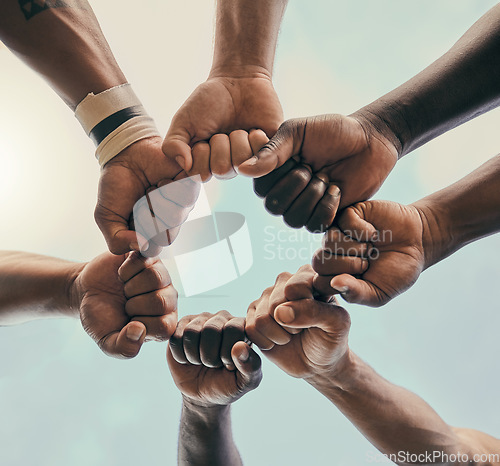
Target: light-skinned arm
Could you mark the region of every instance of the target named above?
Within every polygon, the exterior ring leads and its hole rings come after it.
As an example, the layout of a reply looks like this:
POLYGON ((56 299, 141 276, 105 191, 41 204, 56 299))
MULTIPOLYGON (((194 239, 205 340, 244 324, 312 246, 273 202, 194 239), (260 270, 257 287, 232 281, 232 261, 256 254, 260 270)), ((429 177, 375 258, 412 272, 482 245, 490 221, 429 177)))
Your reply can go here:
POLYGON ((286 223, 293 227, 305 226, 311 231, 324 231, 332 224, 337 210, 370 198, 380 187, 399 159, 423 144, 451 129, 498 106, 500 101, 500 6, 498 4, 477 21, 450 50, 420 73, 396 89, 350 115, 324 115, 286 121, 271 140, 252 158, 240 165, 239 172, 252 177, 262 177, 255 180, 255 192, 265 198, 267 211, 275 215, 283 215, 286 223), (283 165, 294 156, 298 158, 300 164, 283 165), (327 209, 321 202, 334 207, 327 209))
POLYGON ((181 392, 183 401, 179 435, 178 465, 193 465, 236 466, 242 464, 241 458, 233 439, 231 425, 231 404, 259 385, 262 377, 260 357, 245 343, 244 318, 234 318, 224 310, 214 315, 207 313, 182 318, 179 322, 176 330, 169 343, 167 359, 174 381, 181 392))
MULTIPOLYGON (((466 455, 472 461, 477 454, 500 455, 500 440, 478 431, 451 427, 423 400, 413 393, 386 380, 351 351, 348 344, 350 317, 346 310, 338 306, 334 301, 327 303, 315 300, 312 284, 314 273, 310 266, 304 266, 294 275, 287 273, 280 274, 274 286, 265 290, 260 299, 250 305, 247 317, 246 331, 249 337, 264 350, 266 356, 289 375, 304 379, 332 402, 375 447, 399 464, 413 463, 410 455, 416 455, 417 463, 443 464, 440 460, 446 455, 466 455), (439 455, 429 462, 425 454, 439 455)), ((471 464, 484 466, 499 465, 500 460, 490 462, 445 462, 444 464, 471 464)))
POLYGON ((220 178, 230 178, 236 175, 237 167, 260 149, 277 130, 283 119, 282 109, 272 83, 274 57, 279 29, 288 0, 218 0, 216 6, 215 46, 212 66, 207 80, 198 86, 174 116, 163 145, 163 150, 168 157, 175 160, 191 175, 200 174, 205 182, 213 174, 220 178))

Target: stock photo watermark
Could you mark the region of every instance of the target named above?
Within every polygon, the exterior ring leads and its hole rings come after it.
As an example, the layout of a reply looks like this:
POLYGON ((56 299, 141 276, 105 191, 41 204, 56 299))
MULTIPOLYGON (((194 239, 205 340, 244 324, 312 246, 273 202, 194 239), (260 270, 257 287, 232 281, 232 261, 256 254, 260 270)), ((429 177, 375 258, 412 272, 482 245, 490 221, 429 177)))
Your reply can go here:
POLYGON ((472 460, 472 464, 476 464, 480 463, 489 464, 500 462, 500 454, 486 453, 476 453, 471 456, 469 454, 460 452, 454 453, 448 453, 436 450, 437 451, 427 451, 420 453, 413 453, 406 451, 398 451, 397 453, 387 454, 376 452, 366 452, 366 459, 367 463, 387 463, 388 460, 398 464, 410 464, 421 465, 428 464, 441 465, 464 464, 469 464, 472 460))

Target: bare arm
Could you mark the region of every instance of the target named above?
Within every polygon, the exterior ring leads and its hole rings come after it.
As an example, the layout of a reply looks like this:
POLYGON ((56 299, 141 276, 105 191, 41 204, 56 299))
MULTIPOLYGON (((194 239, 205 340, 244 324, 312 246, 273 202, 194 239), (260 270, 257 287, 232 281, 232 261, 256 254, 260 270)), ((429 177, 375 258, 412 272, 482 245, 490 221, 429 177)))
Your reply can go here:
POLYGON ((500 4, 494 7, 477 21, 458 41, 449 51, 420 73, 399 87, 360 110, 355 115, 365 117, 398 147, 401 157, 445 132, 500 105, 500 4))
POLYGON ((98 93, 117 85, 125 83, 126 79, 117 64, 89 3, 84 0, 49 0, 35 1, 1 0, 0 38, 10 49, 32 68, 44 77, 72 110, 90 92, 98 93))
POLYGON ((13 325, 40 318, 69 316, 79 317, 78 308, 71 308, 71 286, 83 265, 45 256, 21 252, 1 251, 0 256, 0 325, 13 325))

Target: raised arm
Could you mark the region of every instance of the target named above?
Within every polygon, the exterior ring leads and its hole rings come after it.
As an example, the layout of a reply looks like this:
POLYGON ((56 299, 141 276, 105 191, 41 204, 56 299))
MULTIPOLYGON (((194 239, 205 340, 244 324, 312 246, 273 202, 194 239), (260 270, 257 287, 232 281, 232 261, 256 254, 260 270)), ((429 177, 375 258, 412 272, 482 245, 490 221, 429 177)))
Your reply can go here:
POLYGON ((279 276, 274 287, 266 289, 261 298, 250 305, 247 317, 246 333, 257 345, 266 350, 266 356, 291 376, 302 378, 328 398, 358 429, 372 444, 398 464, 419 463, 500 465, 500 456, 494 461, 481 461, 477 455, 500 455, 500 444, 499 440, 478 431, 454 428, 446 424, 432 408, 418 396, 389 382, 379 375, 349 349, 348 340, 350 325, 349 314, 334 302, 328 303, 316 301, 313 296, 312 280, 314 274, 310 266, 304 266, 294 275, 284 273, 279 276), (448 455, 448 459, 459 454, 466 455, 473 463, 458 461, 446 461, 444 455, 448 455))
POLYGON ((236 466, 242 464, 240 456, 232 435, 231 422, 231 404, 245 394, 258 386, 262 378, 260 357, 245 343, 244 318, 234 318, 224 310, 214 315, 203 313, 196 316, 187 316, 180 320, 176 330, 170 341, 167 353, 167 359, 174 381, 181 392, 183 401, 179 435, 178 464, 183 465, 193 465, 236 466))
POLYGON ((293 227, 305 226, 312 231, 324 231, 332 224, 338 207, 342 208, 370 198, 380 187, 400 157, 445 132, 499 105, 500 97, 500 5, 497 5, 475 23, 449 51, 423 71, 398 88, 349 116, 337 115, 325 115, 286 121, 271 140, 254 157, 241 165, 238 171, 246 175, 259 178, 255 180, 255 192, 266 200, 266 207, 273 215, 283 215, 286 222, 293 227), (299 164, 288 159, 298 157, 299 164))
POLYGON ((13 325, 37 319, 56 317, 72 317, 79 318, 85 330, 106 354, 119 358, 130 358, 137 355, 144 341, 152 340, 163 341, 169 338, 176 328, 177 316, 177 292, 172 286, 169 274, 159 259, 146 259, 137 253, 131 253, 127 256, 115 256, 109 253, 102 254, 88 263, 77 263, 29 253, 2 251, 0 257, 0 325, 13 325))
POLYGON ((163 145, 165 154, 179 163, 190 174, 200 174, 205 181, 213 174, 221 178, 230 178, 236 175, 237 167, 259 150, 276 131, 283 120, 282 109, 272 83, 274 57, 279 29, 287 0, 218 0, 216 7, 215 49, 212 66, 207 81, 199 85, 174 116, 163 145))
POLYGON ((467 244, 481 238, 500 231, 500 156, 497 155, 461 180, 435 193, 407 206, 387 201, 370 201, 358 203, 345 210, 338 219, 336 225, 325 234, 324 247, 314 255, 313 266, 318 275, 314 280, 314 286, 320 292, 326 294, 341 294, 346 301, 376 306, 384 304, 413 285, 422 271, 443 259, 467 244))
MULTIPOLYGON (((102 169, 95 217, 112 253, 118 254, 141 249, 151 256, 159 253, 161 247, 172 242, 176 235, 174 229, 180 225, 179 218, 185 219, 192 206, 195 189, 179 201, 179 191, 174 193, 177 203, 168 198, 160 203, 167 205, 154 209, 159 219, 155 233, 156 238, 132 231, 132 212, 139 199, 146 203, 146 193, 172 182, 182 171, 175 161, 169 161, 162 154, 160 136, 153 121, 148 115, 118 66, 88 1, 82 0, 4 0, 0 6, 0 39, 27 64, 47 80, 58 94, 74 112, 86 133, 96 145, 96 156, 102 169)), ((162 199, 161 188, 157 193, 156 205, 162 199)), ((135 218, 135 226, 141 226, 141 221, 135 218)))

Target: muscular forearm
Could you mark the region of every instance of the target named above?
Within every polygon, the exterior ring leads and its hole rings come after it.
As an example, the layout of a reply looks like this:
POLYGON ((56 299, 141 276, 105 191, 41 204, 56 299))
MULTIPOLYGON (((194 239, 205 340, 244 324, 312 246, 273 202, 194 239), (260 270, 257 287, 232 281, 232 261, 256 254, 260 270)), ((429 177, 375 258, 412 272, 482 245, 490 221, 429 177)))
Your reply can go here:
POLYGON ((42 318, 68 316, 78 316, 78 310, 71 306, 71 285, 83 265, 45 256, 21 252, 2 251, 0 255, 0 325, 11 325, 42 318))
POLYGON ((116 62, 89 4, 84 0, 68 0, 53 2, 46 0, 20 2, 16 0, 4 0, 1 5, 0 26, 0 38, 8 47, 32 68, 43 76, 67 104, 73 109, 89 92, 98 93, 127 81, 116 62), (65 6, 53 7, 54 3, 65 6))
POLYGON ((237 466, 242 464, 239 453, 232 436, 230 406, 201 407, 183 398, 182 410, 179 435, 178 464, 183 465, 204 465, 209 464, 215 466, 237 466))
POLYGON ((500 104, 500 5, 497 5, 475 23, 448 52, 416 76, 401 86, 360 110, 355 114, 372 122, 399 148, 400 156, 405 155, 439 135, 495 107, 500 104))
POLYGON ((217 0, 217 13, 214 57, 211 75, 216 75, 221 72, 232 72, 237 74, 240 69, 252 68, 257 72, 264 72, 270 76, 272 71, 277 40, 279 29, 286 5, 288 0, 217 0))
POLYGON ((421 212, 424 224, 424 232, 423 236, 426 268, 448 256, 465 245, 476 240, 500 231, 500 155, 497 155, 481 166, 473 172, 456 183, 433 194, 413 204, 421 212))
POLYGON ((462 429, 454 429, 447 425, 431 407, 419 397, 405 389, 392 384, 380 376, 359 358, 351 353, 348 362, 335 378, 313 378, 309 382, 335 404, 339 409, 373 445, 386 455, 391 455, 395 458, 411 455, 423 455, 427 454, 446 455, 466 454, 471 460, 476 453, 491 453, 499 450, 500 442, 482 433, 476 433, 476 437, 460 435, 462 429), (489 442, 479 442, 478 438, 484 439, 489 438, 489 442))

